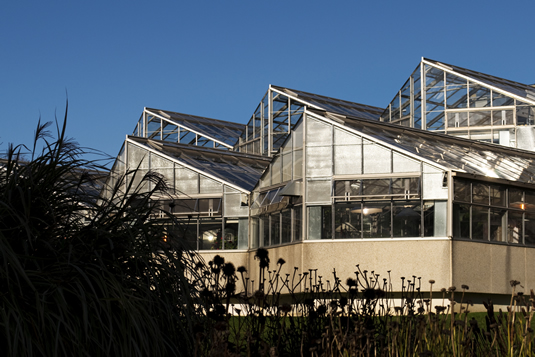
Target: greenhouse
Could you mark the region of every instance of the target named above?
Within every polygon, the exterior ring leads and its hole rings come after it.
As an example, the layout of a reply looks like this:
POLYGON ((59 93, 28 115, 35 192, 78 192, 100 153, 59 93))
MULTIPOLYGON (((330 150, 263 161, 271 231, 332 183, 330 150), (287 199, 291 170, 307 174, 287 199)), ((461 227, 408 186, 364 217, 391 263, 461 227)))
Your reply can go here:
POLYGON ((257 248, 265 246, 275 257, 280 256, 305 269, 316 268, 327 273, 335 261, 345 266, 339 270, 352 274, 352 258, 381 270, 398 269, 397 275, 427 274, 445 286, 469 282, 476 293, 506 294, 508 281, 515 278, 533 287, 535 280, 528 272, 530 259, 535 259, 535 120, 535 87, 423 58, 408 80, 384 109, 272 85, 248 118, 241 124, 145 107, 132 135, 127 136, 112 170, 111 179, 136 167, 140 174, 128 176, 126 184, 139 182, 143 173, 153 171, 160 173, 169 182, 171 193, 155 200, 159 210, 154 215, 193 250, 198 250, 208 259, 215 254, 223 254, 238 265, 245 265, 254 273, 253 257, 257 248), (173 213, 182 223, 178 226, 169 224, 161 212, 173 213), (468 273, 480 272, 476 279, 468 273))

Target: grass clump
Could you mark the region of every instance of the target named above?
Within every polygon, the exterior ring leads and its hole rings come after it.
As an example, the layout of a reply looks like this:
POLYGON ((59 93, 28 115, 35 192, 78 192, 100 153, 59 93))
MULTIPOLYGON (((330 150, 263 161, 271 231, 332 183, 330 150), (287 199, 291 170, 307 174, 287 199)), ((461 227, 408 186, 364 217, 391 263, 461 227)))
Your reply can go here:
POLYGON ((197 334, 197 341, 203 347, 202 354, 209 356, 471 356, 534 355, 532 321, 535 304, 535 295, 526 296, 513 290, 511 304, 507 312, 495 312, 491 301, 486 302, 487 312, 477 320, 469 310, 472 303, 463 299, 469 287, 464 285, 459 289, 452 287, 441 289, 439 295, 432 293, 434 281, 429 281, 429 292, 423 292, 421 277, 401 278, 402 286, 401 293, 393 291, 390 277, 383 278, 373 271, 362 270, 357 264, 354 276, 343 282, 333 269, 332 278, 327 280, 312 269, 301 274, 296 266, 292 274, 280 274, 284 260, 279 260, 274 270, 269 269, 268 250, 260 249, 255 253, 261 269, 256 283, 243 267, 230 271, 228 275, 218 273, 218 267, 228 265, 222 257, 216 256, 210 264, 212 270, 202 273, 212 289, 204 293, 205 305, 213 324, 206 330, 197 334), (234 292, 238 279, 244 287, 243 291, 234 292))
MULTIPOLYGON (((148 219, 153 210, 151 196, 157 193, 165 193, 167 188, 164 180, 153 172, 135 181, 119 177, 116 184, 108 189, 108 197, 99 197, 101 186, 95 176, 103 167, 97 162, 82 159, 87 152, 65 136, 66 117, 63 126, 57 126, 57 138, 52 138, 47 130, 50 124, 38 124, 31 156, 24 159, 20 152, 28 148, 11 145, 0 169, 0 349, 8 356, 180 356, 193 354, 195 343, 192 332, 205 318, 197 311, 200 301, 196 285, 195 267, 200 261, 197 255, 184 251, 178 242, 171 250, 161 244, 165 229, 148 219), (147 191, 140 188, 149 182, 151 189, 147 191)), ((140 176, 136 169, 128 173, 129 177, 140 176)))

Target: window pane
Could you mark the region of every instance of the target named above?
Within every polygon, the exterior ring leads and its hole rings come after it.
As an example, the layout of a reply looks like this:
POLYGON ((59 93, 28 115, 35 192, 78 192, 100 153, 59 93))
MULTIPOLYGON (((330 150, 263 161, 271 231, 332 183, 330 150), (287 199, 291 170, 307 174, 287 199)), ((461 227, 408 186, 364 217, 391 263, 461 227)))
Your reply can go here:
POLYGON ((362 211, 363 215, 362 219, 363 221, 363 238, 380 238, 391 237, 391 207, 390 202, 386 203, 365 203, 362 211))
POLYGON ((485 207, 472 206, 472 239, 477 240, 488 240, 488 214, 489 208, 485 207))
POLYGON ((309 208, 309 239, 332 239, 332 227, 331 206, 314 206, 309 208))
POLYGON ((283 243, 287 243, 291 242, 291 231, 292 229, 291 210, 286 210, 281 213, 282 222, 282 231, 281 242, 283 243))
POLYGON ((388 198, 386 195, 390 194, 390 179, 363 179, 362 182, 362 195, 371 196, 380 199, 388 198))
POLYGON ((279 213, 275 213, 277 214, 273 214, 270 216, 271 222, 271 232, 270 230, 271 238, 271 245, 281 244, 280 237, 280 217, 279 213))
POLYGON ((505 187, 501 186, 491 185, 490 188, 490 204, 496 206, 505 206, 505 187))
POLYGON ((471 202, 470 197, 471 197, 470 193, 470 182, 468 181, 456 179, 454 181, 454 200, 457 201, 471 202))
POLYGON ((298 241, 302 240, 302 206, 298 206, 293 209, 294 213, 293 228, 294 226, 293 233, 293 241, 298 241))
POLYGON ((490 240, 497 242, 506 242, 506 229, 507 219, 506 210, 494 209, 490 209, 490 240))
POLYGON ((475 181, 472 185, 473 197, 473 202, 475 203, 479 203, 488 205, 489 203, 489 187, 487 184, 479 183, 475 183, 475 181))
POLYGON ((260 229, 262 233, 262 236, 263 246, 268 246, 270 245, 269 236, 269 216, 264 216, 260 218, 260 229))
POLYGON ((507 242, 517 244, 522 242, 522 237, 523 233, 522 224, 522 212, 512 211, 508 211, 508 216, 507 240, 507 242))
POLYGON ((199 250, 215 250, 222 249, 222 225, 220 220, 201 220, 199 223, 199 250))
POLYGON ((525 222, 524 220, 525 230, 524 243, 527 245, 535 245, 535 213, 527 212, 525 214, 525 222))
POLYGON ((361 238, 361 223, 362 211, 361 202, 356 204, 339 204, 335 205, 335 239, 352 238, 361 238))
POLYGON ((470 205, 465 205, 453 204, 453 234, 455 238, 461 238, 470 239, 470 205))
POLYGON ((408 201, 404 202, 393 202, 393 237, 420 237, 421 217, 421 207, 419 201, 408 201))
POLYGON ((522 190, 513 188, 509 188, 508 191, 508 195, 509 207, 514 208, 521 209, 524 201, 523 198, 523 192, 522 190))

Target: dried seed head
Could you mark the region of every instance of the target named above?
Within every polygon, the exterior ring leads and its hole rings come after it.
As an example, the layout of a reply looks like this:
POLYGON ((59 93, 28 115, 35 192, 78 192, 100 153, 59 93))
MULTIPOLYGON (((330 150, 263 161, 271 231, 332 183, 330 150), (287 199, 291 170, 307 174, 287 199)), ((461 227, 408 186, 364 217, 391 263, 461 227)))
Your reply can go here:
POLYGON ((469 290, 469 287, 468 286, 463 284, 462 286, 461 284, 461 288, 464 290, 469 290))
POLYGON ((434 284, 435 282, 435 280, 429 280, 430 285, 431 284, 434 284))

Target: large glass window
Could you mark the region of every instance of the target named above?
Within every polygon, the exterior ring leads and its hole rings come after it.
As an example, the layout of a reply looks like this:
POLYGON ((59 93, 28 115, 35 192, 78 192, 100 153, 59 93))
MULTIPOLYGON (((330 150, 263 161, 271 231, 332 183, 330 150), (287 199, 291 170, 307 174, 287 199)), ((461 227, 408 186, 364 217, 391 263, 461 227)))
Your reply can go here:
POLYGON ((499 243, 520 244, 535 245, 535 190, 523 189, 516 187, 511 187, 479 181, 456 178, 454 182, 453 229, 454 238, 489 241, 499 243))

